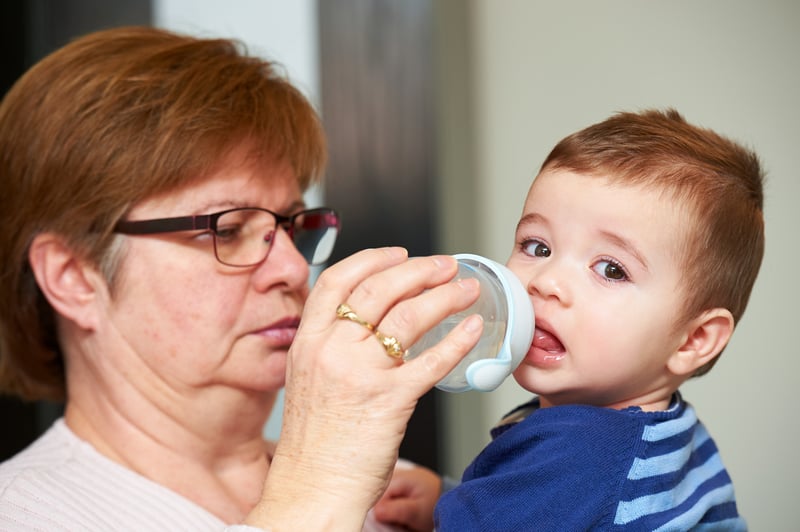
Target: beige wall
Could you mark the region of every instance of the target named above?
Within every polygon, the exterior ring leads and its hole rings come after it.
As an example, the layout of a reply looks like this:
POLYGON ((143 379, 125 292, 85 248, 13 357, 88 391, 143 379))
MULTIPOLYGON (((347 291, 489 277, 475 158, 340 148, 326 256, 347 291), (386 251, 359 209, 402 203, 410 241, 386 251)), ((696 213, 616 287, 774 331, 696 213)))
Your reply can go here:
MULTIPOLYGON (((800 163, 800 4, 793 1, 687 0, 655 2, 627 1, 438 0, 441 127, 441 171, 445 184, 442 208, 449 220, 441 232, 445 252, 474 251, 504 262, 510 252, 514 228, 530 181, 547 152, 562 136, 618 111, 675 105, 690 121, 709 126, 757 149, 770 175, 766 191, 767 247, 765 261, 749 307, 720 363, 711 374, 685 386, 684 393, 714 435, 735 483, 740 509, 753 530, 797 530, 800 525, 794 481, 800 472, 800 422, 796 421, 794 394, 800 379, 800 349, 797 345, 800 257, 800 180, 797 175, 800 163), (465 212, 478 220, 464 220, 465 212)), ((512 380, 495 393, 448 396, 448 472, 456 475, 487 440, 487 428, 507 409, 527 398, 512 380)))

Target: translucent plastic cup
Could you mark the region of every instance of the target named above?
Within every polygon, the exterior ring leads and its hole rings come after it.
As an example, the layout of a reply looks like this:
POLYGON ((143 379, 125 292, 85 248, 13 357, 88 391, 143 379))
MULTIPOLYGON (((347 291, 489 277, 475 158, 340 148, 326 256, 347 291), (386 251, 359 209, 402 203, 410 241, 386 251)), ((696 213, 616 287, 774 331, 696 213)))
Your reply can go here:
POLYGON ((434 327, 409 348, 406 359, 411 359, 438 342, 466 317, 477 313, 483 317, 484 325, 482 336, 477 344, 467 355, 436 387, 449 392, 461 392, 470 390, 491 391, 497 388, 516 368, 522 360, 530 347, 534 330, 534 313, 528 294, 517 277, 503 265, 482 256, 469 254, 453 255, 458 260, 459 268, 455 279, 477 278, 480 284, 480 296, 472 306, 461 312, 451 315, 434 327))

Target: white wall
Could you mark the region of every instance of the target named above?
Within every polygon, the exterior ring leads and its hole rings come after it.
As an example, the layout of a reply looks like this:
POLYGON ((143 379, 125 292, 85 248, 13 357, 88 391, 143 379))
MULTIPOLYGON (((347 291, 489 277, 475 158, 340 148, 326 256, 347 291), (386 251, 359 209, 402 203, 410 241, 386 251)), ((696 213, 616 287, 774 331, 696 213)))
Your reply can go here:
POLYGON ((315 105, 319 103, 319 66, 316 11, 316 0, 229 0, 223 3, 216 0, 153 0, 154 25, 174 30, 201 36, 231 37, 242 40, 253 53, 279 62, 287 68, 290 77, 315 105))
MULTIPOLYGON (((800 179, 796 176, 800 165, 800 3, 776 0, 726 0, 646 2, 635 0, 593 1, 470 0, 466 2, 444 2, 452 9, 469 9, 467 33, 466 67, 454 76, 466 76, 471 94, 467 121, 474 132, 461 153, 479 183, 473 213, 479 220, 475 251, 504 262, 511 250, 513 233, 528 186, 549 149, 565 135, 618 111, 673 105, 692 121, 715 129, 757 149, 769 174, 766 190, 767 247, 765 260, 747 311, 721 361, 709 375, 684 386, 684 392, 714 436, 736 485, 739 507, 753 530, 800 530, 794 485, 800 469, 800 425, 795 418, 794 398, 800 379, 800 352, 794 332, 797 322, 800 210, 800 179)), ((457 472, 487 439, 486 429, 505 411, 527 397, 512 380, 492 394, 448 398, 448 418, 454 423, 449 472, 457 472)), ((444 89, 460 92, 464 79, 454 79, 444 89)), ((449 130, 454 136, 464 137, 463 131, 449 130)))
MULTIPOLYGON (((251 54, 258 55, 282 64, 291 80, 319 110, 320 97, 317 17, 316 0, 229 0, 225 3, 214 0, 153 0, 154 25, 180 32, 206 37, 221 37, 238 39, 244 43, 251 54)), ((265 429, 265 437, 276 440, 279 434, 283 403, 283 394, 281 393, 265 429)), ((318 188, 307 192, 306 201, 309 205, 319 204, 322 193, 318 188)))

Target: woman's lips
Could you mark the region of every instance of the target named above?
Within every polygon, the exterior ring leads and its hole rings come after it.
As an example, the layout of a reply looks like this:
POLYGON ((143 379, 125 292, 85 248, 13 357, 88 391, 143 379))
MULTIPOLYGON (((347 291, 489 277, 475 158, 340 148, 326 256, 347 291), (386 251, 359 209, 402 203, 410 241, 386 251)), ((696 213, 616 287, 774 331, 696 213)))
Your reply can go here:
POLYGON ((300 321, 299 317, 290 317, 278 321, 262 329, 255 331, 256 334, 269 340, 272 345, 278 347, 284 347, 288 348, 291 344, 295 337, 300 321))

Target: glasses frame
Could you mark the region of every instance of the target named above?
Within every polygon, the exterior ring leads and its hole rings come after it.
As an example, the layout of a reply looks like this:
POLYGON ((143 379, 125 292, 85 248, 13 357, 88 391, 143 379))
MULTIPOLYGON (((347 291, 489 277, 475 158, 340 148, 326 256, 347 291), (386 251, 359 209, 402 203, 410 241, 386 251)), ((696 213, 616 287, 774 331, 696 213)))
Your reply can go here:
MULTIPOLYGON (((273 216, 276 222, 275 229, 282 228, 289 236, 295 245, 294 232, 295 220, 299 217, 311 214, 329 216, 334 216, 336 224, 328 227, 336 229, 337 236, 341 228, 341 222, 338 214, 333 208, 321 207, 300 211, 288 216, 282 215, 267 209, 258 207, 237 207, 209 214, 139 220, 120 220, 115 224, 113 232, 128 235, 149 235, 188 231, 210 231, 213 236, 214 254, 217 261, 227 266, 244 268, 254 266, 262 263, 267 259, 272 248, 271 239, 265 255, 261 260, 245 265, 227 263, 220 259, 217 249, 217 224, 220 217, 231 212, 245 210, 252 210, 265 212, 273 216)), ((310 266, 324 263, 325 261, 309 262, 310 266)))

